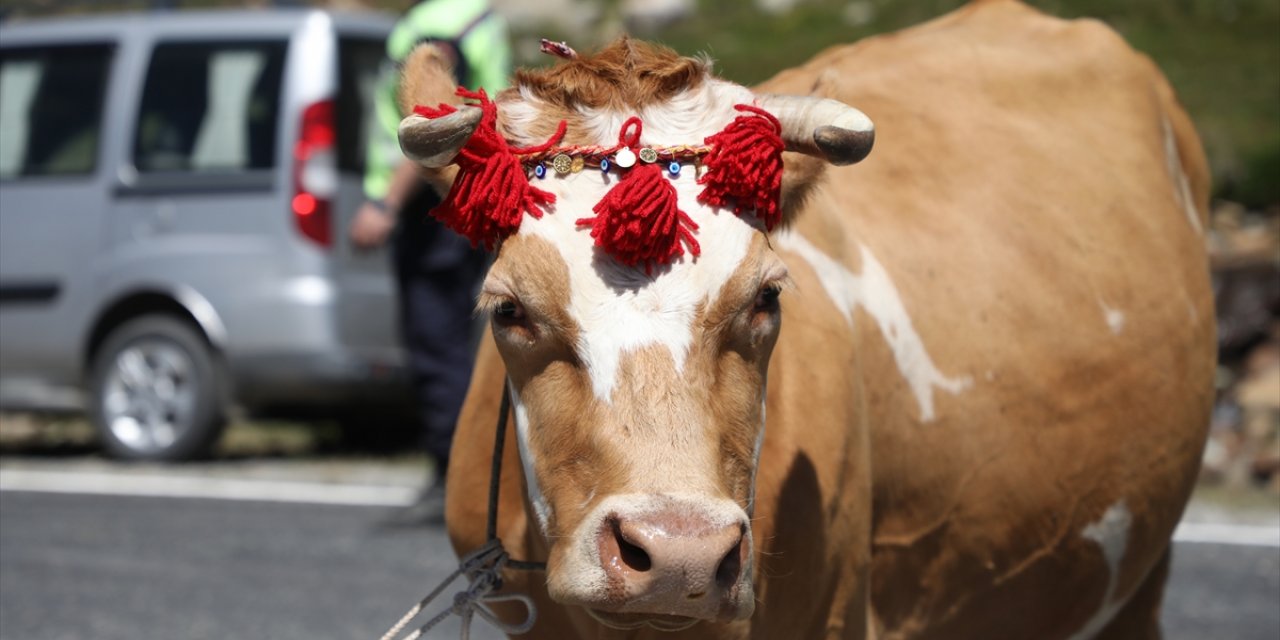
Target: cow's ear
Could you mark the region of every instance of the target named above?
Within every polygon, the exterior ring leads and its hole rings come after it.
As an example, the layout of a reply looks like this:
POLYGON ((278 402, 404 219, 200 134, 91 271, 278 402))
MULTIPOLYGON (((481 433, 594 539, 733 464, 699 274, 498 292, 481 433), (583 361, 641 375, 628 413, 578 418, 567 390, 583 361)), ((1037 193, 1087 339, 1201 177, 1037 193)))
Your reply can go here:
POLYGON ((415 108, 421 106, 434 109, 443 104, 460 105, 453 68, 454 58, 448 51, 433 43, 425 43, 418 46, 406 57, 402 68, 398 102, 403 119, 399 127, 398 135, 401 149, 405 156, 422 167, 422 176, 442 195, 448 192, 456 175, 456 168, 451 164, 457 152, 467 141, 481 119, 479 109, 467 106, 459 106, 457 113, 442 118, 428 119, 416 114, 415 108))
POLYGON ((808 198, 820 182, 829 164, 825 161, 816 157, 795 152, 784 152, 783 157, 783 175, 781 187, 780 206, 783 227, 789 226, 803 208, 808 198))
POLYGON ((437 44, 428 42, 418 45, 405 59, 401 68, 401 75, 397 97, 402 117, 410 115, 417 106, 435 107, 441 104, 457 104, 462 101, 456 94, 457 86, 454 79, 453 56, 437 44))

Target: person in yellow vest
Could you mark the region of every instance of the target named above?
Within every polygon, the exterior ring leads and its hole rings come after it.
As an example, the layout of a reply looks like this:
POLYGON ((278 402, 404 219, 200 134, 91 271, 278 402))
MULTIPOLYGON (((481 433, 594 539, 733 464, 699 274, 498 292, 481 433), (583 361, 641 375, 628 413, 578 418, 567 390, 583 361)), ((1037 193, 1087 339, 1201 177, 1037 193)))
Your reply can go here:
POLYGON ((474 299, 485 265, 485 256, 427 215, 440 202, 437 194, 419 179, 414 166, 401 155, 396 135, 401 116, 396 98, 400 64, 417 45, 432 41, 453 58, 458 84, 473 90, 482 88, 492 95, 506 86, 510 70, 510 52, 505 21, 491 10, 486 0, 423 0, 413 4, 395 26, 387 42, 388 66, 374 100, 375 115, 368 136, 364 190, 366 201, 353 219, 348 233, 356 247, 373 248, 389 241, 398 288, 399 314, 425 449, 436 463, 436 478, 420 495, 416 503, 391 517, 391 524, 430 524, 443 522, 444 481, 455 424, 469 381, 473 364, 472 315, 474 299))

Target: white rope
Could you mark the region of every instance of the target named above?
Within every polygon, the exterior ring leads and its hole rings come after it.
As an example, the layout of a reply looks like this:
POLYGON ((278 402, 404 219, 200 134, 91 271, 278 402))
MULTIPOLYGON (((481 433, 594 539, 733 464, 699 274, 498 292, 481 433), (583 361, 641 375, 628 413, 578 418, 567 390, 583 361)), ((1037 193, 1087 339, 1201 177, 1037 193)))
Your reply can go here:
POLYGON ((468 587, 454 594, 453 604, 433 617, 415 631, 406 636, 403 640, 416 640, 450 615, 458 615, 461 621, 461 640, 470 640, 470 623, 476 614, 508 635, 523 634, 531 629, 536 618, 536 606, 531 598, 523 594, 492 594, 501 584, 501 573, 509 558, 499 539, 494 539, 461 559, 460 567, 417 604, 412 607, 380 640, 392 640, 457 578, 465 574, 470 581, 468 587), (525 620, 517 624, 510 624, 500 620, 489 604, 519 600, 524 604, 528 612, 525 620))

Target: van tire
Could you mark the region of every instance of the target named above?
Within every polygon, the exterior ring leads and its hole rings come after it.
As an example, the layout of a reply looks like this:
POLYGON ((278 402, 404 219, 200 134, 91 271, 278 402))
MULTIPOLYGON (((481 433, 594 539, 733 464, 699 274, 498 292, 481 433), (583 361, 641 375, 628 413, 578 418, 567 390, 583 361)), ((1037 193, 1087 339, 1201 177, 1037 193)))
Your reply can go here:
POLYGON ((188 323, 169 315, 146 315, 127 321, 111 331, 97 350, 92 365, 88 399, 90 418, 107 453, 115 457, 134 460, 175 461, 207 456, 225 426, 224 396, 225 380, 218 362, 204 336, 188 323))

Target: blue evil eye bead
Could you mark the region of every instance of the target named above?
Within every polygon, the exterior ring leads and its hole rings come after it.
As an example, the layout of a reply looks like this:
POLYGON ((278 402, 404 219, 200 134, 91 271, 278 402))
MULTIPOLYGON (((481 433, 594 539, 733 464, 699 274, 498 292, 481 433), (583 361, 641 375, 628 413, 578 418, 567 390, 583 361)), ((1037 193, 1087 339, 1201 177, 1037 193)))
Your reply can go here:
POLYGON ((600 163, 600 170, 604 173, 608 173, 611 165, 608 159, 601 158, 600 163))
POLYGON ((546 168, 543 164, 539 164, 535 166, 534 172, 536 177, 541 179, 545 178, 546 172, 546 168))
POLYGON ((669 173, 672 177, 677 177, 681 170, 681 164, 677 161, 673 161, 669 163, 667 168, 669 173))

